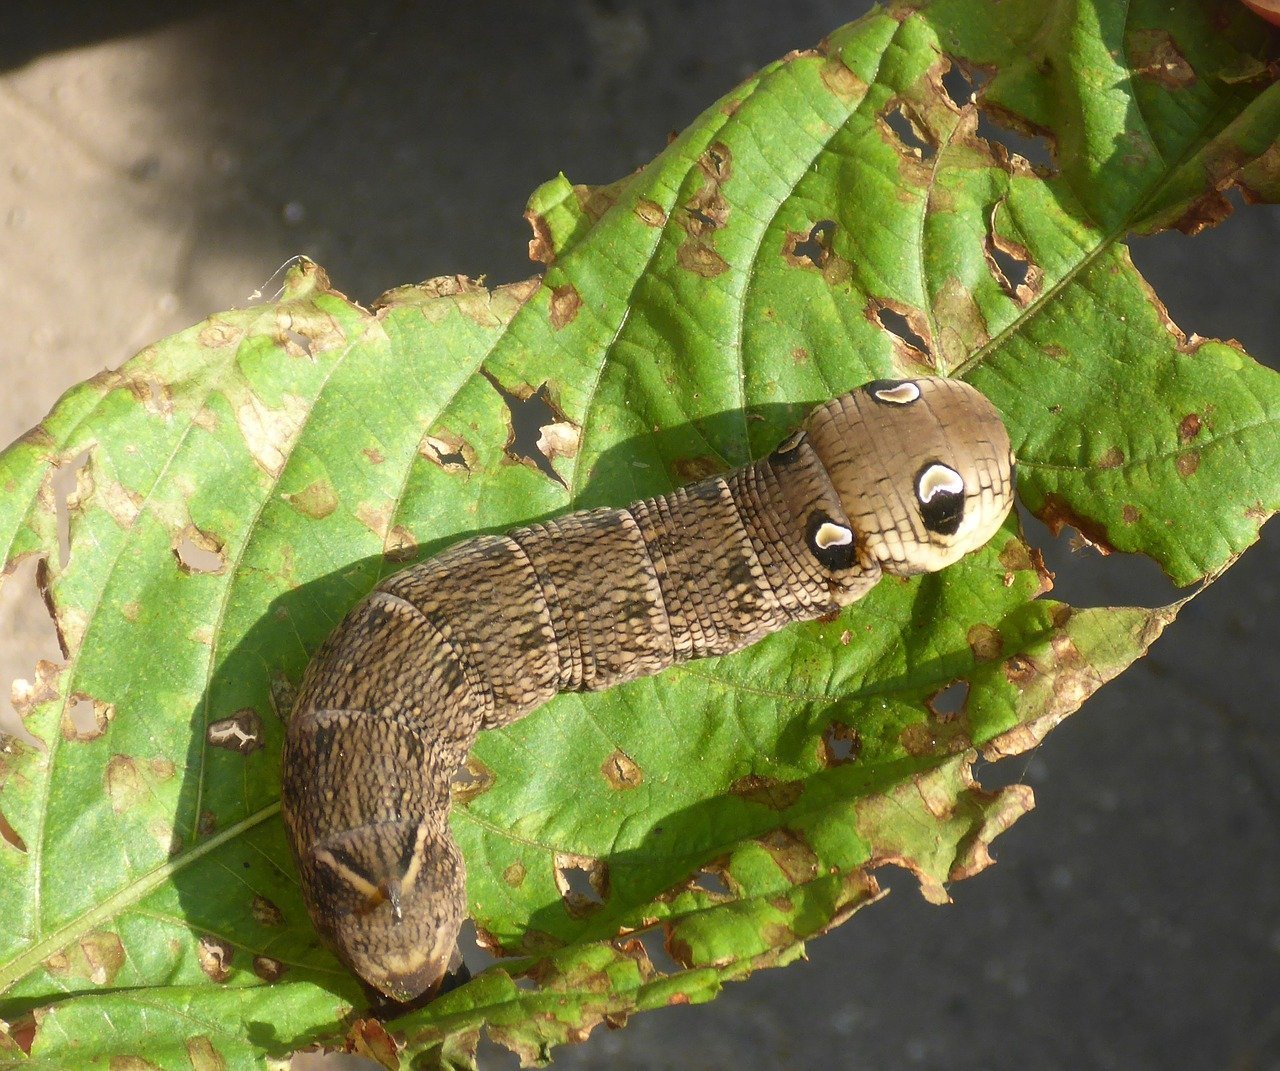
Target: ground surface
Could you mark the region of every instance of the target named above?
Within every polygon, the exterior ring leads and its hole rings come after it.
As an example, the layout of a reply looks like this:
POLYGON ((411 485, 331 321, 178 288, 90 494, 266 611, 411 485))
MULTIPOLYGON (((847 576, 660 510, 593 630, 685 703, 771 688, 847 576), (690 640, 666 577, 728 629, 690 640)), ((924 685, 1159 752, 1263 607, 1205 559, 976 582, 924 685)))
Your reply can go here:
MULTIPOLYGON (((528 192, 561 169, 577 182, 611 181, 650 157, 703 107, 763 62, 812 43, 868 6, 860 2, 751 3, 618 0, 510 7, 376 2, 30 4, 9 0, 0 16, 0 442, 25 431, 66 387, 209 312, 248 301, 287 257, 303 251, 326 265, 337 287, 365 301, 391 285, 456 271, 504 282, 530 275, 521 211, 528 192)), ((712 1006, 655 1012, 560 1056, 563 1068, 979 1068, 1280 1069, 1280 753, 1275 728, 1280 677, 1275 630, 1280 603, 1280 538, 1270 529, 1264 542, 1187 611, 1150 657, 1095 698, 1018 770, 1035 787, 1039 808, 997 843, 1000 866, 955 890, 956 904, 942 910, 923 903, 906 875, 892 877, 894 896, 810 948, 811 962, 734 985, 712 1006)), ((1174 235, 1138 243, 1133 254, 1186 330, 1238 338, 1260 359, 1280 364, 1280 214, 1252 208, 1194 242, 1174 235)), ((1148 568, 1062 555, 1060 591, 1073 602, 1164 601, 1168 592, 1148 568)), ((7 586, 0 670, 8 680, 54 652, 48 623, 7 586)))

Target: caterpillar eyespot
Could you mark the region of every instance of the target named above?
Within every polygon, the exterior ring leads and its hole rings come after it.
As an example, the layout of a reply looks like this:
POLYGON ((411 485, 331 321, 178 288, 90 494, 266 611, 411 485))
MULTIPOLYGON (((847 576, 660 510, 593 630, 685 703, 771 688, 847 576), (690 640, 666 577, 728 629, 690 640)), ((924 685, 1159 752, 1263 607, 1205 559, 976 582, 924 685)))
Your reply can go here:
POLYGON ((322 646, 307 671, 286 730, 281 807, 309 911, 318 931, 355 975, 393 1000, 407 1001, 434 990, 447 970, 466 911, 463 861, 448 829, 450 780, 481 730, 509 724, 561 691, 602 689, 694 659, 736 651, 793 622, 819 618, 861 598, 885 573, 907 575, 941 569, 988 541, 1011 509, 1013 454, 999 414, 983 395, 956 379, 924 378, 872 383, 818 407, 773 453, 758 462, 622 508, 583 511, 495 536, 473 538, 388 578, 352 610, 322 646), (609 562, 608 584, 603 586, 595 562, 609 562))

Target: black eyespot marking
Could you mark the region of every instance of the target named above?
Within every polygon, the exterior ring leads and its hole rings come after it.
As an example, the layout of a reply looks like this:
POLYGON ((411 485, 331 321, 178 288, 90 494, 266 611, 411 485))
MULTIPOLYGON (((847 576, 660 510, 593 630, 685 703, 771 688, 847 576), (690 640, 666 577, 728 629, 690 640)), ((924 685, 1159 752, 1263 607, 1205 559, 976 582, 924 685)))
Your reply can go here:
POLYGON ((964 481, 956 471, 938 461, 929 461, 921 468, 916 477, 915 486, 923 523, 928 530, 943 535, 952 535, 957 531, 963 519, 965 506, 964 481))
POLYGON ((799 429, 787 436, 774 450, 770 460, 775 463, 785 465, 794 463, 799 458, 799 448, 805 441, 806 436, 804 429, 799 429))
POLYGON ((809 549, 821 565, 832 571, 840 571, 852 567, 856 560, 856 538, 852 529, 833 520, 822 512, 815 512, 810 516, 806 533, 806 542, 809 549))
POLYGON ((902 406, 911 404, 919 399, 921 395, 919 385, 912 380, 875 380, 865 385, 864 389, 877 404, 902 406))

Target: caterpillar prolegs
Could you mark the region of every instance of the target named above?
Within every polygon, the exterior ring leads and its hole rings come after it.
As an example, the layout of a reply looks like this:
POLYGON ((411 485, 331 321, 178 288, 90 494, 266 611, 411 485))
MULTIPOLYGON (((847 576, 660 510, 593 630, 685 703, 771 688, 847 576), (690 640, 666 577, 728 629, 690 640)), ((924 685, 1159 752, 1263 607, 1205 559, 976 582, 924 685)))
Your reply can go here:
POLYGON ((819 407, 772 454, 753 464, 623 508, 586 510, 496 536, 475 537, 388 578, 348 614, 311 662, 291 717, 284 750, 283 813, 309 911, 318 930, 355 974, 390 998, 407 1002, 436 985, 447 969, 466 910, 463 861, 447 827, 451 777, 481 730, 508 724, 565 690, 597 690, 663 670, 673 663, 736 651, 791 623, 819 617, 861 598, 884 573, 903 575, 939 570, 990 539, 1012 506, 1013 459, 1007 432, 990 401, 957 379, 875 381, 819 407))

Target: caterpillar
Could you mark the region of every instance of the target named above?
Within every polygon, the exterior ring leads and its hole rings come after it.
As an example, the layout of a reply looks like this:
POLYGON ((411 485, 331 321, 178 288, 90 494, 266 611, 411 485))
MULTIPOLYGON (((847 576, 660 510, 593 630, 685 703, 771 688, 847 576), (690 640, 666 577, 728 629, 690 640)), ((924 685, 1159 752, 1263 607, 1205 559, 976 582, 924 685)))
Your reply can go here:
POLYGON ((495 536, 474 537, 386 578, 346 616, 309 665, 287 726, 283 758, 282 812, 309 913, 319 933, 357 977, 392 1000, 406 1002, 434 989, 446 973, 466 911, 464 862, 448 828, 451 778, 481 730, 509 724, 564 690, 600 690, 690 660, 736 651, 791 623, 821 617, 861 598, 885 573, 901 576, 939 570, 989 540, 1012 507, 1014 462, 1009 437, 994 406, 974 388, 951 378, 877 380, 814 409, 801 427, 761 461, 621 508, 590 509, 495 536))

